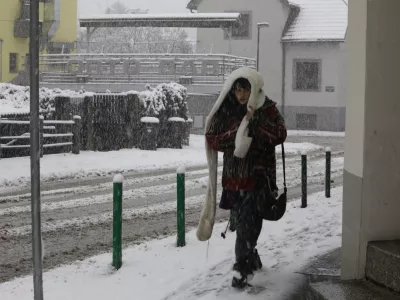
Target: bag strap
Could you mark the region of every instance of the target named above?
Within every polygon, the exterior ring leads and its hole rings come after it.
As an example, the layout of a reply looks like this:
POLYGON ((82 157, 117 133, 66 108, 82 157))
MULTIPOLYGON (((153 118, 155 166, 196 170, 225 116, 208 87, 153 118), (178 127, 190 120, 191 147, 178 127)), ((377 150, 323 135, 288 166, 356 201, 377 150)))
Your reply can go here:
POLYGON ((285 195, 287 193, 286 178, 285 161, 285 154, 284 145, 282 142, 281 146, 282 150, 282 162, 283 170, 284 186, 284 191, 285 195))

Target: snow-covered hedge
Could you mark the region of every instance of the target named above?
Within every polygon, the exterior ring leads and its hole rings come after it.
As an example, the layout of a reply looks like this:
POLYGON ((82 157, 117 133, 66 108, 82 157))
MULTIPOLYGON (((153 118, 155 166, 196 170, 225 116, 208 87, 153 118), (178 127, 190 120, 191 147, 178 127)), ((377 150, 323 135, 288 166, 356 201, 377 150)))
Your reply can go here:
POLYGON ((160 84, 152 89, 148 84, 146 87, 147 90, 139 93, 139 96, 143 110, 142 113, 143 116, 152 117, 163 117, 166 119, 173 117, 181 117, 186 119, 188 111, 187 98, 187 89, 183 86, 177 83, 170 82, 172 83, 166 83, 160 84))
MULTIPOLYGON (((5 83, 0 83, 0 114, 28 113, 30 109, 30 86, 21 86, 5 83)), ((82 90, 78 92, 69 90, 51 89, 41 87, 39 93, 40 110, 43 112, 50 112, 54 110, 54 100, 56 96, 69 96, 73 97, 78 96, 83 96, 86 92, 82 90)))
POLYGON ((164 104, 166 96, 161 92, 159 90, 151 89, 147 86, 146 86, 148 89, 145 91, 139 93, 139 98, 141 103, 142 109, 143 107, 142 115, 148 117, 157 117, 166 109, 164 104))

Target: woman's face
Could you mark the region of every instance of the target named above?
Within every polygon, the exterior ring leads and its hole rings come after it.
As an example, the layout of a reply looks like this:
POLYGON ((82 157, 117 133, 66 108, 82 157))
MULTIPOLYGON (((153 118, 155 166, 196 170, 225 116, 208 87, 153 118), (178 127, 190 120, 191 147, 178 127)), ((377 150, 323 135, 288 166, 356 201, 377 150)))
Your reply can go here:
POLYGON ((250 97, 251 91, 251 89, 239 88, 235 88, 235 96, 238 102, 243 105, 247 104, 248 101, 250 97))

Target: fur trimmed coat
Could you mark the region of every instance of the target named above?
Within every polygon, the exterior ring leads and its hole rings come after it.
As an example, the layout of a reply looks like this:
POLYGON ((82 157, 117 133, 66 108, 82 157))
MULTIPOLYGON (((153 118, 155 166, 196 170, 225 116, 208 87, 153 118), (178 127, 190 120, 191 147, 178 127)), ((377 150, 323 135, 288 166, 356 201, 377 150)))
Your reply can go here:
POLYGON ((275 170, 276 163, 275 156, 275 146, 284 142, 286 138, 286 130, 283 119, 276 107, 276 103, 267 98, 262 88, 264 84, 261 74, 251 68, 243 67, 232 72, 226 81, 220 94, 207 119, 205 128, 206 142, 206 153, 209 170, 209 179, 207 188, 206 197, 197 230, 197 238, 201 241, 206 241, 211 237, 215 220, 216 207, 218 151, 224 152, 223 187, 233 190, 252 190, 252 175, 253 167, 257 167, 257 162, 251 166, 247 174, 242 172, 239 176, 227 176, 226 171, 232 167, 227 168, 226 163, 230 161, 237 166, 243 164, 247 169, 248 160, 252 155, 247 154, 258 152, 256 156, 260 158, 259 166, 269 168, 264 162, 275 165, 271 169, 275 170), (234 83, 238 78, 245 78, 251 83, 251 92, 247 107, 242 107, 237 103, 237 113, 230 110, 228 114, 224 113, 227 101, 232 101, 231 90, 234 83), (252 118, 248 121, 246 114, 250 106, 256 109, 252 118), (273 157, 273 161, 266 160, 266 155, 273 157))

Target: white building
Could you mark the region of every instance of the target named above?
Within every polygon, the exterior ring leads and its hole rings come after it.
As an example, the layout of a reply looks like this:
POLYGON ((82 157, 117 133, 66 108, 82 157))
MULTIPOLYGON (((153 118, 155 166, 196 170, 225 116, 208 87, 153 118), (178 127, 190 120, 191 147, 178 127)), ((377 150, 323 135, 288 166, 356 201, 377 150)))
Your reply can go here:
POLYGON ((217 29, 199 29, 197 34, 198 42, 197 46, 198 53, 229 53, 235 55, 249 57, 256 57, 257 49, 257 23, 266 22, 270 24, 270 28, 261 28, 260 39, 260 72, 264 75, 265 89, 270 98, 279 103, 285 116, 288 128, 327 130, 344 130, 345 124, 346 89, 347 84, 345 68, 346 62, 345 40, 347 29, 347 17, 348 11, 347 0, 255 0, 247 1, 241 0, 191 0, 186 8, 202 13, 219 12, 241 12, 242 26, 233 29, 231 40, 228 33, 217 29))

